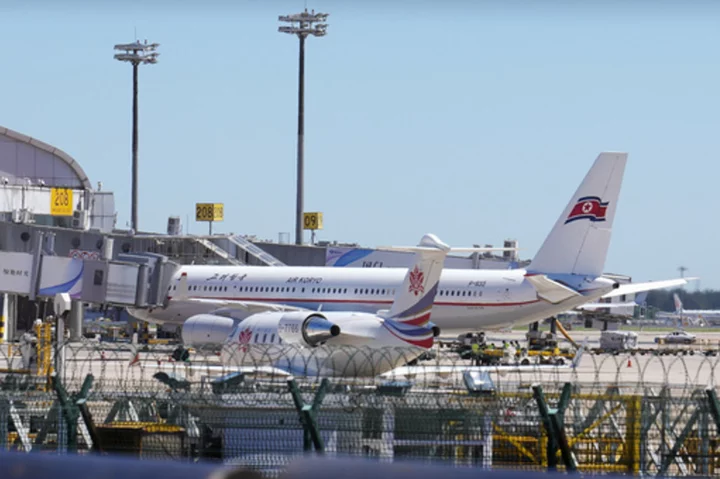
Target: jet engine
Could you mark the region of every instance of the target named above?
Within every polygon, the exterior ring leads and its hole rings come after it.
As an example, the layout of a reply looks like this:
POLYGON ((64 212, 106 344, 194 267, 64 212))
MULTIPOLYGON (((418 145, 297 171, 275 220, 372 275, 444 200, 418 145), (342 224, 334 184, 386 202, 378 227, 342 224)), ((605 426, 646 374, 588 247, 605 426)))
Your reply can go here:
POLYGON ((340 334, 340 327, 327 320, 322 314, 318 313, 296 312, 282 314, 278 324, 278 332, 283 342, 287 344, 299 344, 304 346, 315 347, 340 334))
POLYGON ((219 346, 223 344, 232 330, 235 322, 233 319, 221 316, 209 314, 199 314, 190 317, 184 323, 182 329, 182 339, 185 346, 192 346, 196 347, 209 346, 219 346))

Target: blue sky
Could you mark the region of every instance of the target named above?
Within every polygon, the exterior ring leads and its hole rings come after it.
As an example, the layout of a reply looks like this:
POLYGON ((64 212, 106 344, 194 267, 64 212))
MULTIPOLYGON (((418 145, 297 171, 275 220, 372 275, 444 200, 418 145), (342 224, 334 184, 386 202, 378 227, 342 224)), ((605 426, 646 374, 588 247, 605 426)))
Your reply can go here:
MULTIPOLYGON (((427 231, 458 247, 518 238, 524 259, 533 255, 600 150, 630 152, 606 269, 642 280, 676 277, 680 264, 702 278, 701 288, 720 288, 719 229, 716 221, 720 107, 720 7, 708 2, 364 2, 308 0, 307 7, 330 13, 327 38, 309 38, 306 59, 306 211, 324 211, 325 229, 317 238, 377 245, 414 243, 427 231)), ((277 16, 303 10, 305 1, 106 2, 0 2, 2 57, 0 124, 62 148, 81 163, 92 180, 115 192, 120 227, 130 219, 131 67, 113 60, 113 44, 145 39, 161 44, 159 64, 140 68, 140 225, 143 230, 164 231, 168 215, 191 216, 190 233, 205 233, 207 226, 193 221, 194 202, 225 202, 225 219, 214 231, 242 233, 277 240, 279 232, 294 232, 297 87, 297 39, 277 32, 277 16)))

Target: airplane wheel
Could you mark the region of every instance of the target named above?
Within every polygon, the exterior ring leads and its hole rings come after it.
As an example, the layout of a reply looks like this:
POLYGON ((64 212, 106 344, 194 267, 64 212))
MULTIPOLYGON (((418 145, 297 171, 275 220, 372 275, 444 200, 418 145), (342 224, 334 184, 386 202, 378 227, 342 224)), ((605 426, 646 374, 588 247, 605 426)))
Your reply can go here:
POLYGON ((178 362, 182 361, 186 361, 189 357, 189 351, 183 347, 181 346, 174 350, 171 356, 173 360, 174 360, 178 362))

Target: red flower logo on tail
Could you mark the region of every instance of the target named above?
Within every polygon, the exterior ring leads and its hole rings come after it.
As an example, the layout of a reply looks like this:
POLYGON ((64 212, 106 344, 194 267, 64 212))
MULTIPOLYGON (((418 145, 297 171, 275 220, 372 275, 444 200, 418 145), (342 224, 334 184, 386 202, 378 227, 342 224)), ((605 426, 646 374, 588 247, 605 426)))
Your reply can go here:
POLYGON ((424 272, 420 271, 417 264, 414 269, 410 272, 409 277, 410 284, 409 287, 409 292, 413 293, 417 296, 419 294, 424 292, 424 288, 423 284, 424 278, 424 272))
POLYGON ((248 349, 248 345, 252 337, 252 332, 250 328, 246 328, 245 330, 241 331, 238 337, 239 349, 246 353, 248 349))

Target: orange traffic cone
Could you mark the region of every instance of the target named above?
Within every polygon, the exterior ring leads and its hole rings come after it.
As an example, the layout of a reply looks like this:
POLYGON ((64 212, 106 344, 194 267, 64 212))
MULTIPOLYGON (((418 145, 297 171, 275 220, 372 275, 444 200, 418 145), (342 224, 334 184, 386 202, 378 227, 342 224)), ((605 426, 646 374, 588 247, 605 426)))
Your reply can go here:
POLYGON ((627 367, 629 368, 632 367, 632 361, 631 357, 628 357, 627 367))

